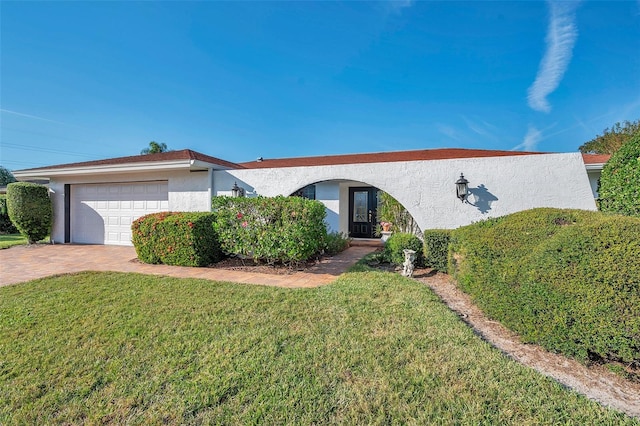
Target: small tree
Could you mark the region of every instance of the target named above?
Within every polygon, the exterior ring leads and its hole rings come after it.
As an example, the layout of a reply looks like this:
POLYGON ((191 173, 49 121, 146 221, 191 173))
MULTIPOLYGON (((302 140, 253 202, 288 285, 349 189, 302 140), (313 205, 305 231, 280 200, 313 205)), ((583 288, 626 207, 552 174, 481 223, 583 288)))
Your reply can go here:
POLYGON ((626 121, 622 124, 618 122, 610 129, 608 128, 604 130, 603 134, 595 137, 595 138, 579 147, 580 152, 584 153, 599 154, 613 154, 623 145, 635 136, 640 134, 640 119, 633 122, 626 121))
POLYGON ((599 188, 598 188, 600 209, 605 212, 611 212, 631 216, 636 216, 640 217, 640 133, 638 133, 615 153, 605 165, 602 171, 599 188))
POLYGON ((141 154, 152 154, 166 152, 168 151, 168 146, 164 143, 159 143, 154 141, 150 141, 152 142, 149 142, 149 147, 142 150, 141 149, 141 154))
POLYGON ((49 235, 51 230, 53 212, 52 209, 52 204, 48 194, 48 188, 42 185, 24 182, 11 183, 7 187, 7 207, 9 216, 11 221, 22 235, 28 239, 29 244, 33 244, 49 235))
POLYGON ((3 166, 0 166, 0 186, 5 186, 9 184, 10 183, 16 182, 16 180, 12 173, 8 169, 3 166))

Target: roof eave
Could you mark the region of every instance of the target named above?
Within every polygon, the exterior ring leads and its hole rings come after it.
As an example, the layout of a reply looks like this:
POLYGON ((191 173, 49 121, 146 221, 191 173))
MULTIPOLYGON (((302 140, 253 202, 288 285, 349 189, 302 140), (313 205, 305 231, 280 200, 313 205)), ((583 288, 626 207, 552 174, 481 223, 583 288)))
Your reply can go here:
POLYGON ((148 162, 114 165, 101 165, 81 166, 58 168, 16 171, 12 174, 18 179, 43 178, 66 176, 74 176, 92 174, 138 173, 149 172, 160 170, 164 171, 171 170, 190 170, 195 160, 174 160, 176 161, 148 162))
POLYGON ((586 165, 585 163, 586 170, 602 170, 605 164, 606 163, 587 163, 586 165))

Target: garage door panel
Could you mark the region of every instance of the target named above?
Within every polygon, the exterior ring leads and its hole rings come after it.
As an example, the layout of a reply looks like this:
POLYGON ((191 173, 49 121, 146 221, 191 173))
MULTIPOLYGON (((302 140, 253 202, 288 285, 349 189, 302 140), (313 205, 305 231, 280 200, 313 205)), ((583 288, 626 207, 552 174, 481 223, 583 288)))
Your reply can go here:
POLYGON ((131 245, 131 225, 135 219, 147 214, 168 210, 168 186, 166 182, 148 183, 95 184, 77 185, 72 185, 71 228, 72 232, 71 241, 75 243, 126 245, 131 245))

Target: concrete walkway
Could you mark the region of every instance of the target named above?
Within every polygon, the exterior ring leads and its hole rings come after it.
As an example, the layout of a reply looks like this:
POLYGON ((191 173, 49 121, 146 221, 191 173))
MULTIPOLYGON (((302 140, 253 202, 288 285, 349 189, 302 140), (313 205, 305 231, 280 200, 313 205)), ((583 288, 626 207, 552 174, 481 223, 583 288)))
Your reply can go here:
POLYGON ((341 253, 303 272, 299 271, 286 275, 277 275, 245 272, 212 268, 202 268, 144 264, 136 261, 137 257, 134 247, 124 246, 88 245, 43 245, 17 246, 8 249, 0 250, 0 286, 18 283, 53 275, 86 271, 107 271, 130 272, 188 278, 201 278, 213 280, 293 288, 309 288, 328 284, 367 254, 375 250, 375 245, 353 246, 341 253))

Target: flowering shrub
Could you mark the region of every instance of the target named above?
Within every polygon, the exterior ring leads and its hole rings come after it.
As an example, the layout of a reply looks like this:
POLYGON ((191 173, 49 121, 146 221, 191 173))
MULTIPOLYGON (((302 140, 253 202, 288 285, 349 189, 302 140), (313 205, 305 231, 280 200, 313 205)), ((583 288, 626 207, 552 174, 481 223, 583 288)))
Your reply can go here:
POLYGON ((136 220, 132 226, 132 240, 139 258, 144 263, 162 263, 170 265, 189 266, 205 266, 220 260, 220 248, 216 235, 212 226, 215 219, 213 213, 181 213, 163 212, 144 216, 136 220))
POLYGON ((256 261, 262 261, 272 264, 277 262, 292 263, 303 261, 320 252, 324 247, 327 233, 324 219, 326 212, 322 203, 297 197, 285 197, 279 196, 272 198, 260 197, 252 198, 214 197, 212 204, 216 217, 214 227, 219 237, 221 246, 224 253, 252 258, 256 261))

